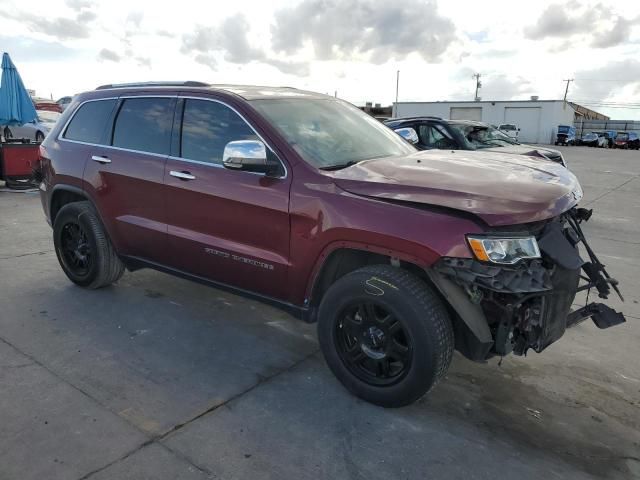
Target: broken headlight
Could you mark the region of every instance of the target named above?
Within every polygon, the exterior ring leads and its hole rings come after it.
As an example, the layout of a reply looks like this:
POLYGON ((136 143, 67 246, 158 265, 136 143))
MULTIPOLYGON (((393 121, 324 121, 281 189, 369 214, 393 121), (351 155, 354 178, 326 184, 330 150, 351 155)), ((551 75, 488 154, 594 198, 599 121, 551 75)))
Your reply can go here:
POLYGON ((540 258, 540 251, 536 240, 534 236, 520 237, 512 237, 468 236, 467 239, 471 249, 476 259, 487 262, 502 264, 514 264, 521 260, 525 259, 540 258))

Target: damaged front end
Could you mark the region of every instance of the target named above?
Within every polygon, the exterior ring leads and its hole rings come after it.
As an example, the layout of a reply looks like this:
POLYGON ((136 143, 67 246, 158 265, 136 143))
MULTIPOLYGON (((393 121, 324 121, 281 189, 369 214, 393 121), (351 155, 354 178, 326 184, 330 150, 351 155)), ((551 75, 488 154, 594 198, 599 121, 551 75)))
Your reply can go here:
MULTIPOLYGON (((563 335, 566 329, 590 318, 600 328, 606 328, 625 322, 624 315, 601 303, 588 303, 578 310, 570 311, 577 292, 596 290, 601 298, 608 298, 612 288, 622 298, 615 279, 611 278, 587 242, 580 224, 589 219, 592 211, 574 207, 560 216, 528 231, 531 237, 514 235, 508 240, 522 240, 514 246, 497 244, 503 263, 496 263, 474 244, 474 239, 468 239, 477 259, 467 259, 446 257, 439 260, 430 273, 431 278, 457 314, 461 322, 456 322, 456 348, 472 360, 483 360, 493 355, 524 354, 530 349, 540 352, 563 335), (580 243, 588 256, 588 261, 582 259, 579 252, 580 243), (534 237, 531 248, 523 239, 534 237), (512 258, 506 252, 511 248, 512 258)), ((490 235, 482 239, 490 244, 489 249, 497 242, 490 235)), ((492 235, 503 240, 507 235, 501 232, 492 235)))

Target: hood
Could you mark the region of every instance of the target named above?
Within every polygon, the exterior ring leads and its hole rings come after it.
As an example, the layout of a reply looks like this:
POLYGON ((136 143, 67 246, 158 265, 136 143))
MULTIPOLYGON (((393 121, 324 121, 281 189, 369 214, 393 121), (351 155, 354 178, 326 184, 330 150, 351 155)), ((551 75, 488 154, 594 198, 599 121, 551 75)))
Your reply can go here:
POLYGON ((542 155, 555 162, 560 163, 566 166, 562 153, 557 150, 525 144, 516 144, 518 145, 499 146, 482 149, 479 151, 486 152, 492 152, 519 155, 526 155, 532 157, 539 157, 542 155))
POLYGON ((545 155, 548 153, 559 155, 560 153, 559 151, 541 147, 525 144, 516 144, 518 145, 500 146, 480 149, 481 152, 490 152, 503 153, 535 156, 535 152, 539 152, 545 155))
POLYGON ((357 195, 450 208, 474 214, 491 226, 514 225, 543 220, 556 216, 574 206, 582 197, 582 190, 575 176, 565 168, 553 162, 522 156, 497 154, 493 152, 430 150, 415 153, 405 157, 391 157, 368 160, 338 171, 326 172, 341 189, 357 195))

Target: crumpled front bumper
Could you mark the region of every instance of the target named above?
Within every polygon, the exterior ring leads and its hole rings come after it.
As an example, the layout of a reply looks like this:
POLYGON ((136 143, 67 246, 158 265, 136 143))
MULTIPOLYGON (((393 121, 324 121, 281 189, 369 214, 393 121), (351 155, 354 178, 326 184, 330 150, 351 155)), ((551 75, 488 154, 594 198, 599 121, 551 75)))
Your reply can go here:
POLYGON ((470 359, 481 361, 493 355, 524 354, 530 349, 540 352, 563 335, 566 329, 589 318, 602 329, 625 322, 624 316, 601 303, 590 303, 575 311, 570 310, 578 291, 595 289, 601 298, 607 298, 612 288, 618 292, 616 279, 610 278, 585 239, 580 224, 590 217, 591 212, 581 209, 572 210, 549 222, 536 235, 542 258, 510 265, 499 265, 484 263, 477 260, 445 257, 439 260, 429 272, 430 277, 456 313, 456 348, 470 359), (581 243, 589 261, 582 260, 578 248, 581 243))

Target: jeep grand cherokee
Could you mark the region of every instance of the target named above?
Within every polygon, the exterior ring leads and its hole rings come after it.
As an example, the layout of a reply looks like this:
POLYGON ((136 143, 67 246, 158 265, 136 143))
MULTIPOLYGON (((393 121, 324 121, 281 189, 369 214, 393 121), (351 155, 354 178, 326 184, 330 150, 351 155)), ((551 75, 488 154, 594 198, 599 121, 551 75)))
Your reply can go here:
POLYGON ((421 397, 446 374, 455 348, 472 360, 483 361, 491 356, 541 351, 562 336, 566 328, 591 317, 601 329, 624 321, 624 316, 597 302, 571 312, 576 291, 593 288, 605 299, 615 285, 586 242, 581 227, 592 212, 576 207, 583 194, 574 174, 555 162, 490 152, 432 150, 420 152, 383 125, 346 102, 328 96, 287 88, 214 85, 189 83, 107 86, 76 96, 42 146, 40 180, 42 205, 53 230, 53 242, 62 269, 72 282, 92 290, 116 282, 126 270, 149 267, 214 285, 275 304, 307 321, 317 321, 320 346, 330 368, 350 392, 382 406, 403 406, 421 397), (577 252, 582 243, 586 261, 577 252))

